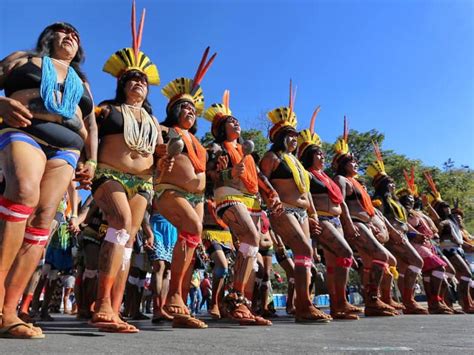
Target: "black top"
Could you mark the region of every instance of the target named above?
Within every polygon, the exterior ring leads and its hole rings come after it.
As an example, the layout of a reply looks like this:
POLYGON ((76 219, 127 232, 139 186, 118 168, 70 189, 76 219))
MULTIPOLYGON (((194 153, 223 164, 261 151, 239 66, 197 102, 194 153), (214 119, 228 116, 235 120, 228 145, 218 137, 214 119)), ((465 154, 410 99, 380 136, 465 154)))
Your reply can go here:
POLYGON ((319 180, 312 174, 310 174, 310 190, 311 194, 324 194, 328 193, 328 190, 324 183, 319 180))
POLYGON ((122 134, 124 131, 124 122, 122 113, 117 110, 114 106, 108 105, 109 110, 109 114, 100 121, 98 129, 99 138, 102 138, 103 136, 117 134, 122 134))
MULTIPOLYGON (((29 60, 28 62, 21 66, 13 69, 8 75, 4 84, 5 95, 9 97, 15 92, 22 90, 29 89, 40 88, 42 75, 42 69, 29 60)), ((79 107, 83 115, 86 116, 92 112, 93 107, 93 103, 88 91, 84 85, 84 92, 79 103, 79 107)), ((64 91, 64 86, 60 84, 60 90, 64 91)))
POLYGON ((271 172, 270 179, 289 179, 293 178, 293 175, 288 165, 284 159, 281 159, 280 163, 279 164, 275 170, 271 172))
POLYGON ((362 195, 360 191, 354 186, 352 186, 353 193, 350 195, 346 195, 346 200, 362 200, 362 195))

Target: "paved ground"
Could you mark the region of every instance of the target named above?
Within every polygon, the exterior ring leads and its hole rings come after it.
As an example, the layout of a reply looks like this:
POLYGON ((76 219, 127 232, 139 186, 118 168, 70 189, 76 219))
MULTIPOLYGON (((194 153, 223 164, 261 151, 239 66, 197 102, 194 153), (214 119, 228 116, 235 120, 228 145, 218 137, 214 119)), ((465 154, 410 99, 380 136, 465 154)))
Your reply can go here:
POLYGON ((295 324, 293 319, 283 315, 275 320, 273 327, 242 327, 227 321, 213 321, 205 317, 201 318, 209 322, 209 329, 201 330, 171 329, 170 322, 155 326, 148 321, 133 322, 142 330, 137 334, 109 334, 101 333, 83 323, 76 321, 73 317, 55 315, 55 322, 40 323, 47 336, 44 340, 22 340, 0 339, 0 354, 110 354, 129 354, 156 353, 173 354, 182 353, 217 354, 268 353, 272 354, 331 353, 365 353, 398 352, 454 354, 474 354, 474 315, 436 316, 401 316, 394 318, 362 318, 358 321, 336 321, 329 324, 313 325, 305 325, 295 324))

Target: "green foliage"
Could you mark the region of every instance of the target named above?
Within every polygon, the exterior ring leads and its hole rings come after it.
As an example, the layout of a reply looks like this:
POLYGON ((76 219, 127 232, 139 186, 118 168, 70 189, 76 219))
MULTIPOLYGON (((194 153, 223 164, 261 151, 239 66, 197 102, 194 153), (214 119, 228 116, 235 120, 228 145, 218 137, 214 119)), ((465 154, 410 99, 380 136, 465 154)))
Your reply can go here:
MULTIPOLYGON (((365 182, 370 192, 372 189, 371 182, 371 178, 365 175, 365 171, 367 167, 375 158, 372 142, 377 142, 380 146, 387 174, 393 178, 398 188, 402 188, 407 187, 402 170, 406 170, 410 174, 411 166, 415 167, 415 181, 418 187, 419 193, 428 193, 430 189, 422 173, 428 171, 432 176, 443 199, 453 206, 455 201, 459 201, 459 205, 464 211, 466 228, 472 232, 474 229, 474 172, 467 166, 456 167, 455 163, 452 159, 448 159, 443 165, 442 169, 431 166, 426 166, 419 160, 414 160, 390 150, 383 150, 384 135, 374 129, 367 132, 359 132, 355 130, 350 130, 349 137, 349 144, 350 150, 359 162, 360 175, 361 180, 365 182)), ((330 164, 334 154, 332 144, 323 142, 323 149, 327 152, 326 161, 330 164)))
POLYGON ((205 147, 206 147, 211 144, 214 140, 214 138, 211 132, 206 132, 206 133, 201 139, 201 144, 205 147))
POLYGON ((262 131, 255 129, 251 129, 247 130, 243 130, 241 133, 242 138, 246 140, 251 140, 254 142, 255 146, 255 151, 260 157, 261 158, 268 149, 269 140, 263 135, 262 131))

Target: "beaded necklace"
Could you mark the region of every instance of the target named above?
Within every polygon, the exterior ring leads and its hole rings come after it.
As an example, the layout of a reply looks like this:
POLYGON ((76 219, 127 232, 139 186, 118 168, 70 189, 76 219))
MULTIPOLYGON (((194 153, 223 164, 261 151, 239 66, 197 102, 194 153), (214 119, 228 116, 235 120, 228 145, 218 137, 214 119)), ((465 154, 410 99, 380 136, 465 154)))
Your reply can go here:
POLYGON ((73 118, 84 91, 83 83, 73 68, 69 66, 66 78, 64 84, 64 91, 61 100, 58 94, 60 91, 60 85, 57 81, 57 73, 50 57, 44 56, 42 60, 42 76, 40 88, 40 94, 45 106, 48 111, 62 116, 67 120, 73 118))

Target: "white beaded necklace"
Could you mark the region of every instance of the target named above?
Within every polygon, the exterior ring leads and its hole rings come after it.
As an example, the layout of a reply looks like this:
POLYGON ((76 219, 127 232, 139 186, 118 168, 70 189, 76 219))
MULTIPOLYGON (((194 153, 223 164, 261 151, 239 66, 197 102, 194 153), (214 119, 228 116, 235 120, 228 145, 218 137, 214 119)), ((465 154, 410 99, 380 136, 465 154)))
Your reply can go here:
POLYGON ((152 154, 154 152, 158 135, 158 131, 153 119, 144 108, 140 108, 141 123, 139 124, 130 108, 130 105, 122 104, 121 107, 122 113, 124 120, 124 138, 127 145, 130 149, 142 153, 152 154))

